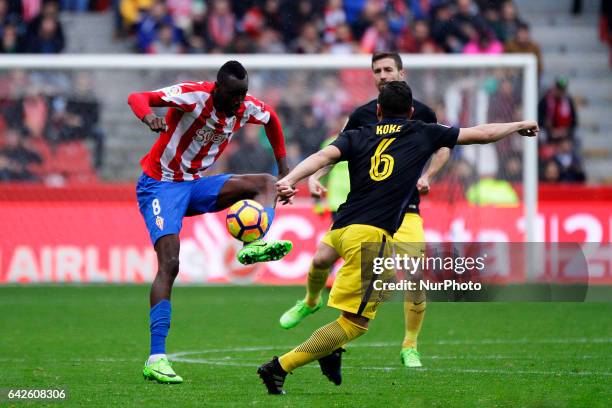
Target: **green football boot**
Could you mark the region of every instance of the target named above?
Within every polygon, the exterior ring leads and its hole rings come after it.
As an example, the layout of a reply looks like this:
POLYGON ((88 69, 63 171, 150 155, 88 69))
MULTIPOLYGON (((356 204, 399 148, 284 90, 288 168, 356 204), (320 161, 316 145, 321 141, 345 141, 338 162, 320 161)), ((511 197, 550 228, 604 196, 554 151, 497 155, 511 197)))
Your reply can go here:
POLYGON ((297 326, 303 319, 312 314, 318 311, 323 305, 323 300, 321 296, 317 305, 311 308, 306 304, 304 300, 298 300, 295 305, 285 312, 281 317, 279 321, 282 328, 286 329, 290 329, 297 326))
POLYGON ((244 246, 238 253, 237 258, 240 263, 246 265, 262 262, 280 260, 292 250, 292 242, 287 240, 269 241, 257 240, 244 246))
POLYGON ((420 353, 414 348, 411 347, 407 348, 402 348, 400 355, 402 363, 405 367, 414 368, 422 367, 422 364, 420 360, 420 353))
POLYGON ((181 377, 175 373, 171 366, 171 363, 165 358, 160 358, 160 359, 150 364, 145 364, 143 371, 143 375, 145 379, 150 380, 154 380, 159 383, 166 384, 175 384, 182 383, 183 381, 182 377, 181 377))

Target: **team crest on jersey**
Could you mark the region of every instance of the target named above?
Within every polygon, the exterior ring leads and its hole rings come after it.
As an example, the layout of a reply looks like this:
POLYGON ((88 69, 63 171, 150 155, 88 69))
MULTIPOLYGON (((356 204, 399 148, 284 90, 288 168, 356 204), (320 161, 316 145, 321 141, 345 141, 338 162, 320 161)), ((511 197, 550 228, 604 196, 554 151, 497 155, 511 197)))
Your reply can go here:
POLYGON ((200 143, 207 143, 211 142, 218 143, 224 141, 228 136, 224 133, 218 133, 211 129, 207 127, 202 128, 197 130, 193 136, 193 140, 200 143))
POLYGON ((164 220, 161 216, 157 216, 156 219, 156 224, 160 230, 163 230, 164 226, 164 220))
POLYGON ((182 91, 180 86, 178 85, 173 85, 175 86, 167 87, 160 90, 164 93, 165 97, 172 97, 180 95, 182 91))

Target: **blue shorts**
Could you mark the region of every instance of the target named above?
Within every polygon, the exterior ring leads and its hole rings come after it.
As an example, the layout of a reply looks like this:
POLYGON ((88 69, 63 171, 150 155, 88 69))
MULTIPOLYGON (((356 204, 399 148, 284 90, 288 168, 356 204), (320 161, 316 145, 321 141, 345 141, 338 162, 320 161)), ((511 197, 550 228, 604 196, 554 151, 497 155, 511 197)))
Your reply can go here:
POLYGON ((139 178, 136 188, 137 197, 139 208, 149 232, 153 246, 159 238, 165 235, 178 234, 182 226, 182 219, 186 216, 190 216, 219 211, 217 207, 217 197, 224 184, 233 175, 229 174, 223 174, 206 177, 191 181, 173 182, 159 181, 150 177, 143 173, 139 178))

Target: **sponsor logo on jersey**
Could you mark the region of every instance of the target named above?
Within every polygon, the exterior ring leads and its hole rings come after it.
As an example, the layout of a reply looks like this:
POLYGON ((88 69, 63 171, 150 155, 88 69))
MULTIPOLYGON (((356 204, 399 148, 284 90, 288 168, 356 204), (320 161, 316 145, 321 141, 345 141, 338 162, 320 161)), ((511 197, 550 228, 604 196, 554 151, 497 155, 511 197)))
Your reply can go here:
POLYGON ((164 220, 161 216, 157 216, 155 221, 157 226, 160 230, 163 230, 164 226, 164 220))
POLYGON ((212 141, 214 143, 218 143, 224 141, 228 136, 224 133, 218 133, 211 129, 207 127, 202 128, 197 130, 193 136, 193 140, 200 143, 208 143, 212 141))

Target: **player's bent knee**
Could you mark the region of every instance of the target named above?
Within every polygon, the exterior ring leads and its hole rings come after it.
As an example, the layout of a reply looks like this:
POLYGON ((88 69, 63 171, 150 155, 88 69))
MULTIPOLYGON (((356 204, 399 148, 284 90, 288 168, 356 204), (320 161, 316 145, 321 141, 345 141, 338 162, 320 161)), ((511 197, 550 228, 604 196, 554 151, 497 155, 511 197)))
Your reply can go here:
POLYGON ((368 318, 349 312, 345 311, 342 311, 342 316, 350 321, 356 325, 366 329, 368 328, 369 320, 368 318))
POLYGON ((275 191, 277 178, 275 176, 268 174, 262 174, 257 175, 258 177, 258 186, 259 191, 275 191))
POLYGON ((275 191, 276 177, 265 173, 259 174, 233 175, 230 180, 236 182, 240 185, 242 192, 252 196, 256 195, 264 191, 275 191))
POLYGON ((325 254, 320 254, 322 253, 317 252, 314 257, 313 260, 313 265, 314 269, 327 269, 331 268, 335 261, 335 259, 330 259, 330 257, 325 254))

